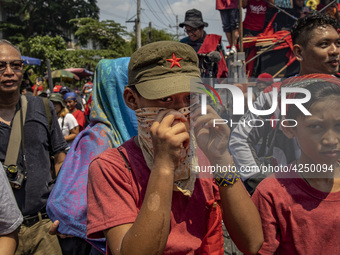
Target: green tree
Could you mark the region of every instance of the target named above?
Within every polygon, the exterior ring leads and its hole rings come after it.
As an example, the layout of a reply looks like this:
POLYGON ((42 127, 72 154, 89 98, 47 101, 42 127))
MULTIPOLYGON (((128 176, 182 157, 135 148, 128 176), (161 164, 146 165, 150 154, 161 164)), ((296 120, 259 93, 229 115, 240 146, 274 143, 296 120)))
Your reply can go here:
POLYGON ((75 25, 77 29, 75 33, 76 38, 78 39, 81 45, 83 45, 87 43, 90 38, 101 47, 100 48, 114 51, 119 57, 127 56, 131 55, 131 49, 126 41, 123 37, 128 35, 126 27, 121 25, 113 20, 109 20, 99 21, 95 19, 91 18, 70 19, 70 23, 75 25))
POLYGON ((30 38, 19 45, 22 55, 25 55, 36 58, 41 59, 41 66, 33 66, 34 71, 41 75, 46 71, 46 59, 50 59, 52 70, 64 68, 65 60, 64 52, 66 51, 66 42, 62 37, 58 36, 54 37, 46 36, 39 36, 32 38, 30 38))
POLYGON ((101 59, 104 58, 108 59, 112 59, 120 57, 117 53, 111 50, 76 50, 72 51, 64 51, 64 58, 65 62, 64 64, 64 68, 75 67, 87 68, 88 70, 95 71, 96 66, 101 59))
POLYGON ((94 71, 96 66, 100 59, 104 58, 108 58, 112 59, 116 58, 121 57, 121 54, 111 50, 66 50, 66 42, 62 37, 58 36, 54 37, 46 36, 38 36, 28 40, 24 42, 19 45, 22 55, 26 55, 32 57, 37 58, 41 60, 41 66, 33 66, 25 67, 32 69, 36 74, 40 76, 44 76, 46 72, 46 59, 50 59, 51 65, 51 69, 54 70, 63 69, 73 67, 79 67, 83 68, 87 67, 88 70, 94 71))
POLYGON ((60 0, 56 1, 48 0, 2 0, 1 3, 7 17, 6 21, 0 24, 0 28, 4 33, 5 37, 14 43, 19 43, 33 36, 40 35, 60 36, 68 40, 70 33, 72 30, 68 22, 71 18, 87 17, 91 17, 95 19, 99 19, 99 9, 97 5, 97 0, 60 0))
MULTIPOLYGON (((162 29, 163 30, 158 30, 154 28, 151 28, 151 34, 148 27, 141 29, 141 42, 142 46, 143 46, 149 43, 153 42, 166 40, 175 41, 175 38, 176 36, 169 33, 162 29)), ((130 33, 131 39, 131 46, 134 51, 136 50, 136 38, 135 34, 130 33)))

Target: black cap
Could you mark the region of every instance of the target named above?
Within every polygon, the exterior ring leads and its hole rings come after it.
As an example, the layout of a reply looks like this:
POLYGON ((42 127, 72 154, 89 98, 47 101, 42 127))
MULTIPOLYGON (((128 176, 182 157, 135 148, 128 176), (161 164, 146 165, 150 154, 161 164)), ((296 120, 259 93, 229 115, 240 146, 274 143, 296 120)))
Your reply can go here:
POLYGON ((185 21, 179 24, 180 27, 185 27, 183 26, 187 25, 194 28, 198 28, 202 26, 207 27, 208 25, 208 23, 204 22, 202 17, 202 13, 199 10, 195 9, 190 9, 192 10, 188 10, 185 14, 185 21))
POLYGON ((69 87, 65 86, 64 86, 60 88, 59 93, 66 93, 71 92, 71 89, 69 87))

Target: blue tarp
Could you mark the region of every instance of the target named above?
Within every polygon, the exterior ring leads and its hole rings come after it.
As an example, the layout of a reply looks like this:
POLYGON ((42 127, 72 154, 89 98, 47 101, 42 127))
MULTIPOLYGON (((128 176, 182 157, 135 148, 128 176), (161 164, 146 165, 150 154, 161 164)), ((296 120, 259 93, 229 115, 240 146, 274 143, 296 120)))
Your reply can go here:
POLYGON ((24 60, 24 64, 27 65, 38 65, 40 66, 41 65, 41 61, 40 59, 24 56, 22 56, 22 60, 24 60))

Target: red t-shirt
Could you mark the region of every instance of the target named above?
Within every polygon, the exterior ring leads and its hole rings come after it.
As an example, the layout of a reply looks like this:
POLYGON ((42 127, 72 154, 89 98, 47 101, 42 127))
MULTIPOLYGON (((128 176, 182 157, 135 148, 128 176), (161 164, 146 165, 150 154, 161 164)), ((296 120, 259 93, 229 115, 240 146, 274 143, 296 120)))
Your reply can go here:
POLYGON ((252 198, 252 199, 259 211, 261 217, 264 234, 264 243, 258 254, 282 254, 286 255, 305 254, 340 254, 340 209, 340 192, 328 193, 317 190, 312 187, 308 184, 296 173, 290 173, 290 178, 282 178, 278 179, 279 175, 275 174, 262 181, 258 186, 252 198))
POLYGON ((235 9, 238 9, 238 0, 216 0, 216 10, 235 9))
MULTIPOLYGON (((43 86, 41 85, 39 86, 38 87, 36 93, 40 92, 38 91, 43 91, 43 86)), ((32 87, 33 93, 34 91, 34 90, 36 86, 36 85, 35 83, 32 87)))
POLYGON ((87 102, 86 103, 84 114, 88 116, 90 115, 90 108, 92 100, 92 94, 91 94, 87 102))
MULTIPOLYGON (((87 236, 90 238, 100 238, 104 236, 102 231, 116 226, 134 222, 142 205, 150 173, 141 151, 132 138, 121 146, 121 151, 125 154, 128 159, 131 171, 128 170, 123 159, 116 148, 107 150, 92 161, 89 168, 88 194, 87 227, 87 236)), ((221 223, 221 215, 215 219, 218 224, 212 229, 208 227, 208 217, 211 217, 211 210, 207 206, 207 202, 219 197, 217 186, 213 184, 212 179, 204 178, 197 178, 195 184, 195 188, 191 197, 184 196, 181 192, 173 192, 171 215, 170 232, 164 254, 197 254, 203 239, 209 230, 216 237, 217 243, 221 245, 223 255, 223 243, 221 223)), ((111 254, 108 248, 107 246, 108 254, 111 254)))
POLYGON ((262 31, 264 27, 265 20, 265 16, 267 9, 268 4, 265 1, 261 0, 249 0, 248 2, 245 19, 244 18, 243 27, 246 29, 254 31, 262 31))
POLYGON ((78 123, 79 127, 79 131, 80 133, 83 129, 85 124, 85 116, 83 112, 81 110, 77 109, 74 113, 72 113, 73 115, 76 119, 78 123))

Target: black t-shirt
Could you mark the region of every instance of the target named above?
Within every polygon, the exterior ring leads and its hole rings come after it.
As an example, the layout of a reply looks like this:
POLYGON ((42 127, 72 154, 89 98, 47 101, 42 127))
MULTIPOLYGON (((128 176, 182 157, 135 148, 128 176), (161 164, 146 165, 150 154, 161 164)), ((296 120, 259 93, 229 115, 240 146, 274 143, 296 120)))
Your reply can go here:
MULTIPOLYGON (((45 207, 50 192, 53 186, 48 184, 52 180, 51 173, 51 165, 49 153, 49 147, 51 147, 52 155, 54 155, 66 149, 67 145, 61 132, 53 106, 50 102, 49 104, 52 115, 52 121, 50 137, 51 137, 51 146, 49 144, 49 138, 48 136, 49 128, 44 105, 41 97, 37 97, 27 96, 28 105, 24 129, 24 148, 26 160, 26 165, 27 179, 23 184, 22 189, 13 189, 19 208, 24 216, 31 215, 36 213, 45 207)), ((7 124, 0 122, 0 161, 4 162, 8 145, 11 129, 7 124)), ((23 161, 22 150, 20 147, 17 163, 18 167, 23 168, 23 161)))

